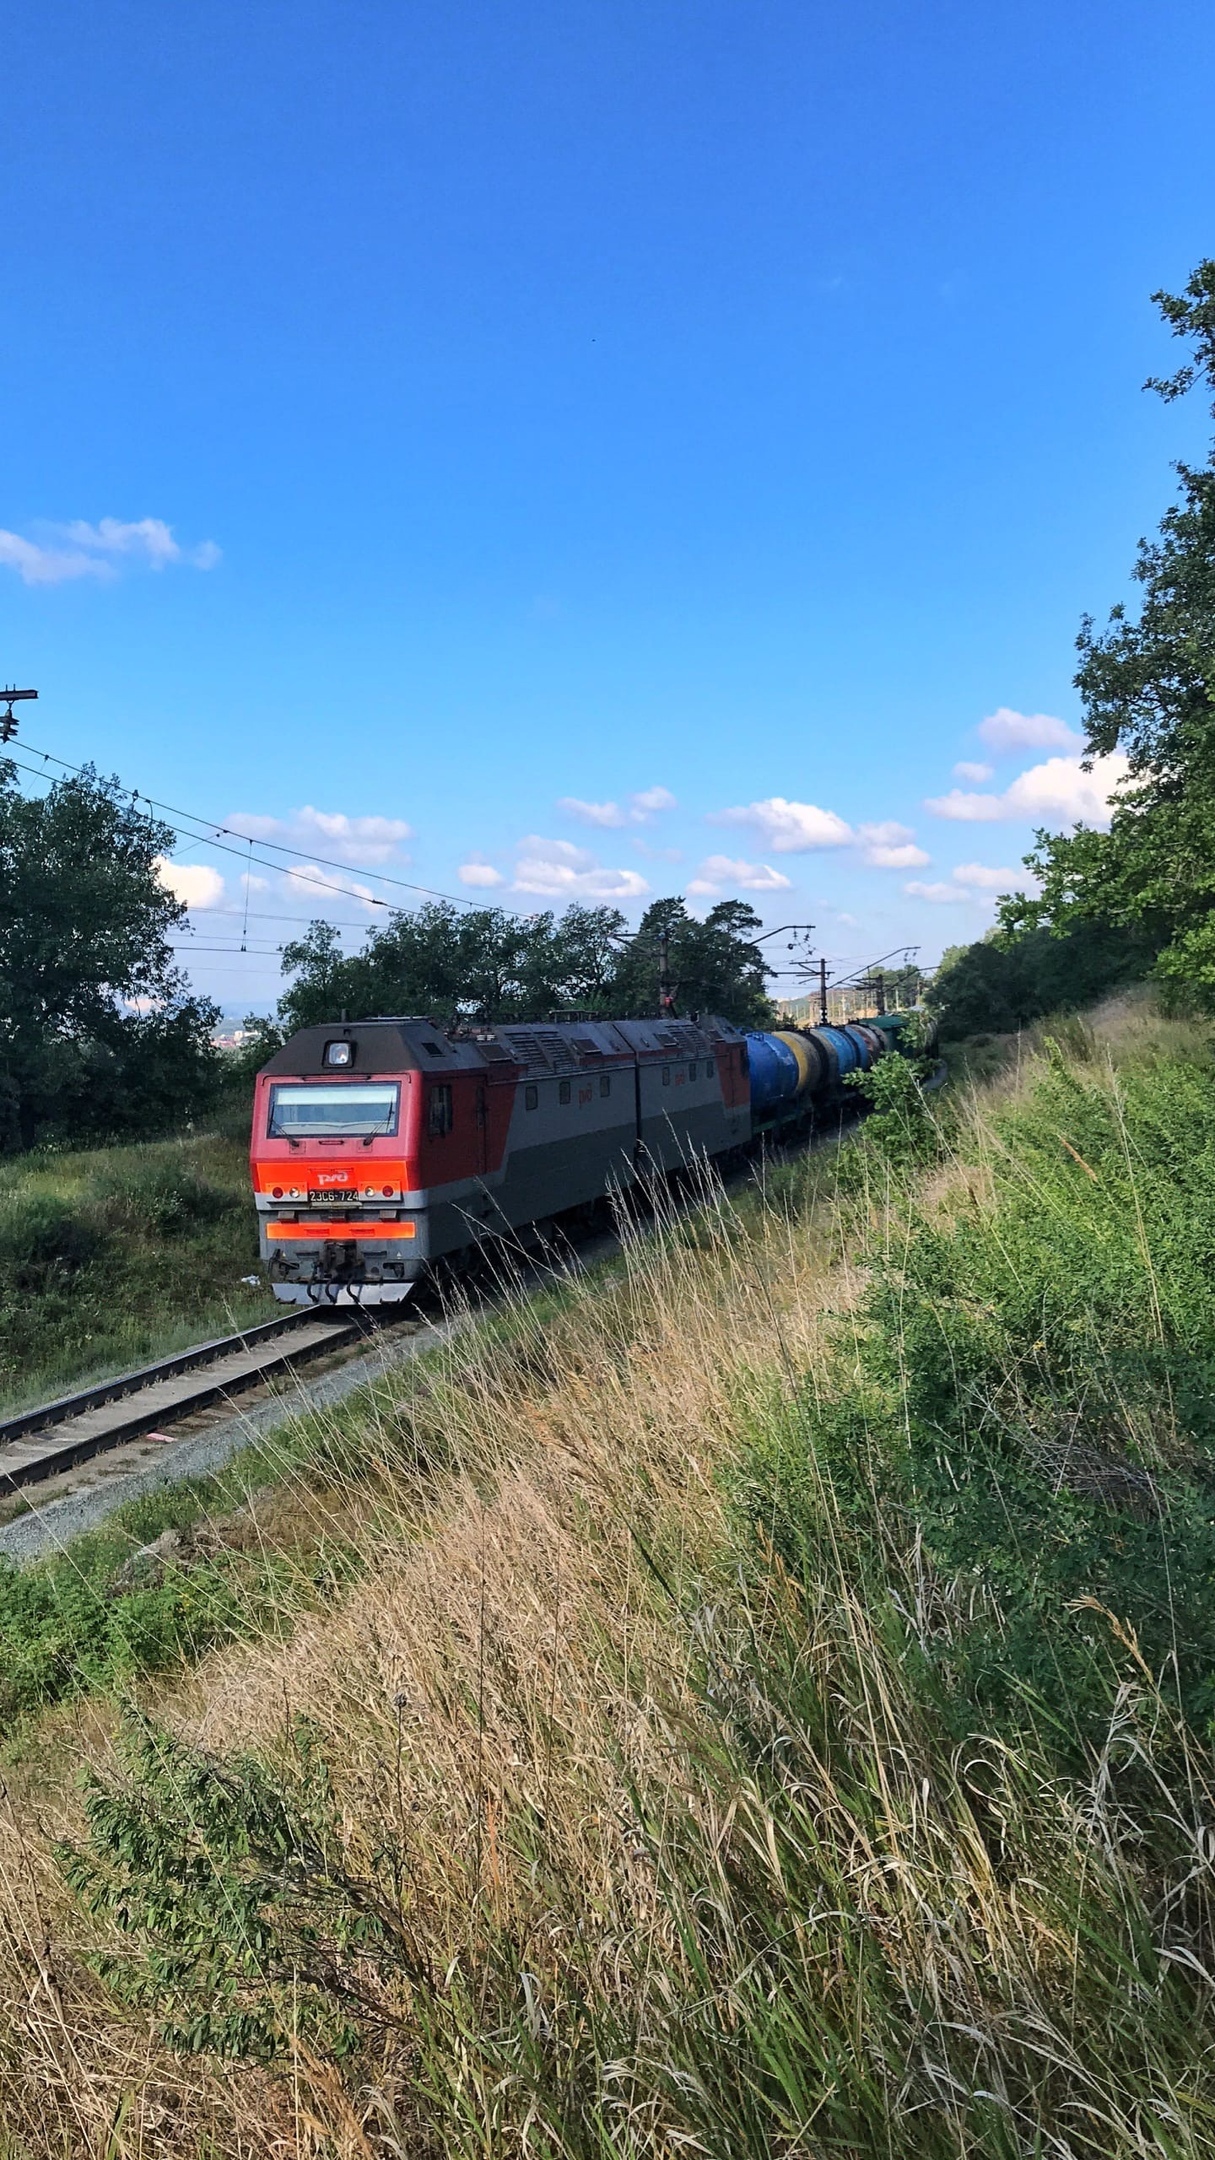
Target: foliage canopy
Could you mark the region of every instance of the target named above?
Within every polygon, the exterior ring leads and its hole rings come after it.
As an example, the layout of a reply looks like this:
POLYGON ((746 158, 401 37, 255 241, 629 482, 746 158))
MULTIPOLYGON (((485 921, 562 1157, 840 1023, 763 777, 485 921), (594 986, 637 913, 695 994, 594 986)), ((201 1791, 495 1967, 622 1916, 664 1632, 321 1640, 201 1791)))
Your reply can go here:
POLYGON ((427 1013, 448 1024, 458 1019, 543 1019, 565 1011, 639 1018, 657 1012, 662 938, 682 1010, 710 1010, 743 1024, 759 1024, 771 1013, 764 986, 769 971, 754 940, 761 918, 740 901, 722 901, 698 922, 678 898, 653 902, 633 938, 616 908, 572 904, 559 917, 548 911, 524 919, 495 906, 462 910, 450 902, 429 902, 373 928, 361 952, 345 955, 334 927, 320 920, 283 950, 283 971, 294 978, 279 1005, 280 1022, 289 1030, 342 1017, 363 1018, 379 1013, 427 1013))
POLYGON ((927 996, 946 1040, 958 1041, 977 1033, 1010 1033, 1049 1013, 1086 1005, 1127 983, 1144 979, 1151 966, 1156 948, 1143 931, 1082 920, 1058 935, 1044 928, 1030 929, 1015 937, 990 936, 971 945, 946 950, 927 996))
MULTIPOLYGON (((1144 595, 1136 616, 1119 603, 1102 633, 1086 618, 1078 642, 1080 665, 1075 679, 1083 700, 1089 758, 1122 752, 1130 765, 1107 834, 1080 829, 1064 836, 1040 833, 1029 861, 1041 884, 1037 898, 1013 897, 1002 904, 1000 921, 1006 934, 1043 926, 1061 932, 1086 921, 1137 933, 1157 949, 1156 973, 1179 1004, 1215 1005, 1215 462, 1177 465, 1181 497, 1164 515, 1157 538, 1141 543, 1133 574, 1144 595)), ((1182 295, 1154 295, 1173 332, 1189 344, 1191 357, 1172 377, 1148 383, 1169 401, 1201 383, 1215 393, 1215 258, 1197 267, 1182 295)))
POLYGON ((102 779, 90 767, 33 798, 19 792, 14 765, 0 762, 0 1150, 67 1130, 76 1135, 152 1129, 191 1115, 214 1091, 217 1062, 208 1042, 218 1009, 193 994, 173 959, 168 937, 187 912, 158 876, 158 861, 174 843, 174 831, 139 810, 114 779, 102 779))

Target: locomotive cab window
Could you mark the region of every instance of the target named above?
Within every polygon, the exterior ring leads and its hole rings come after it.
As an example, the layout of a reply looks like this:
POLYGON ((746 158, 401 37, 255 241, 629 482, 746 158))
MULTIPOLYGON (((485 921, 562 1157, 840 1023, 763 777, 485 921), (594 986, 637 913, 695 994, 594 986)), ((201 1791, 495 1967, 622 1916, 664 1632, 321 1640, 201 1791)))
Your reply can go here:
POLYGON ((599 1085, 599 1092, 601 1097, 606 1097, 610 1096, 611 1090, 611 1076, 606 1074, 600 1076, 599 1085))
POLYGON ((396 1082, 371 1085, 338 1082, 331 1085, 286 1083, 271 1086, 267 1136, 297 1140, 311 1138, 368 1138, 396 1133, 399 1105, 399 1086, 396 1082))
POLYGON ((571 1084, 569 1080, 562 1080, 559 1084, 559 1101, 563 1104, 568 1104, 571 1099, 571 1084))
POLYGON ((439 1084, 429 1089, 427 1134, 432 1137, 441 1137, 451 1133, 453 1126, 453 1101, 451 1085, 439 1084))
POLYGON ((527 1111, 535 1110, 538 1106, 539 1093, 537 1084, 527 1084, 525 1088, 525 1107, 527 1111))

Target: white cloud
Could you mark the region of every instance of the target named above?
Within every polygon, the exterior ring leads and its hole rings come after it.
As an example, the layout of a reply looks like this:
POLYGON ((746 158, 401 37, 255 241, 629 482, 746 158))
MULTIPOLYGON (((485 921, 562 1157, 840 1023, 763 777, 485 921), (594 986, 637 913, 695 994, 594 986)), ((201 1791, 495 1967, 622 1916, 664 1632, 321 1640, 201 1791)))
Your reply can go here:
POLYGON ((27 585, 54 584, 81 577, 108 578, 114 574, 111 566, 78 550, 49 547, 32 542, 8 530, 0 529, 0 564, 14 570, 27 585))
POLYGON ((967 761, 960 761, 952 767, 953 777, 974 786, 980 786, 993 778, 993 769, 989 764, 967 761))
POLYGON ((983 742, 998 754, 1024 749, 1043 748, 1058 749, 1076 754, 1082 747, 1082 738, 1061 719, 1045 714, 1023 714, 1009 708, 1000 708, 980 723, 976 731, 983 742))
POLYGON ((224 897, 224 881, 219 872, 207 865, 178 863, 168 858, 157 857, 154 866, 159 881, 180 901, 192 909, 204 910, 219 907, 224 897))
POLYGON ((982 794, 955 788, 942 797, 926 799, 924 806, 933 815, 954 820, 974 822, 999 821, 1005 814, 1002 797, 994 794, 982 794))
POLYGON ((228 829, 241 837, 299 849, 336 854, 352 862, 369 866, 392 859, 403 860, 399 853, 402 843, 413 837, 413 830, 406 821, 376 815, 352 817, 344 813, 326 812, 307 806, 283 819, 246 813, 236 813, 227 820, 228 829))
POLYGON ((647 896, 651 888, 636 870, 601 866, 588 851, 563 841, 532 835, 519 842, 519 857, 515 867, 514 890, 551 898, 625 900, 647 896))
POLYGON ((686 888, 689 895, 708 896, 738 889, 757 892, 772 892, 792 889, 792 879, 767 864, 757 864, 716 854, 706 859, 686 888))
POLYGON ((976 863, 958 865, 950 875, 960 885, 998 893, 1006 892, 1014 889, 1028 891, 1037 883, 1026 870, 1006 867, 991 867, 976 863))
POLYGON ((1109 826, 1113 792, 1129 770, 1129 760, 1117 752, 1094 761, 1093 770, 1083 771, 1078 757, 1055 757, 1025 771, 1001 794, 968 792, 956 787, 943 797, 927 800, 925 807, 936 816, 964 822, 993 822, 1012 819, 1039 823, 1059 819, 1069 825, 1080 823, 1103 830, 1109 826))
POLYGON ((911 841, 915 835, 912 829, 892 819, 887 821, 862 823, 857 829, 857 838, 867 845, 892 845, 911 841))
POLYGON ((1083 771, 1077 758, 1055 757, 1029 770, 1011 784, 1004 798, 1011 814, 1034 820, 1050 815, 1060 815, 1071 821, 1105 828, 1110 822, 1111 799, 1118 784, 1130 773, 1129 759, 1119 751, 1094 761, 1091 772, 1083 771))
POLYGON ((285 883, 293 895, 307 902, 314 914, 321 905, 325 891, 343 900, 353 899, 372 909, 378 909, 385 904, 369 887, 348 878, 339 884, 334 881, 333 873, 322 866, 312 863, 306 863, 298 866, 293 866, 285 872, 285 883))
POLYGON ((950 874, 950 881, 927 884, 911 881, 903 887, 907 894, 939 904, 967 903, 980 906, 990 906, 995 895, 1015 891, 1035 893, 1038 885, 1032 874, 1023 868, 997 867, 973 862, 957 866, 950 874))
POLYGON ((617 829, 630 825, 646 823, 657 813, 677 808, 676 798, 665 788, 657 786, 631 795, 626 806, 610 801, 599 803, 568 797, 559 799, 557 807, 564 815, 604 829, 617 829))
POLYGON ((758 832, 772 852, 798 852, 849 845, 855 837, 851 827, 834 813, 810 804, 775 797, 709 814, 707 823, 746 826, 758 832))
POLYGON ((967 903, 973 896, 967 891, 952 884, 942 882, 926 883, 912 880, 903 887, 906 893, 930 902, 944 904, 967 903))
POLYGON ((603 828, 620 828, 628 823, 627 813, 614 801, 598 803, 568 797, 559 799, 557 809, 567 816, 603 828))
POLYGON ((915 843, 912 829, 892 820, 878 823, 864 823, 858 827, 857 836, 862 845, 862 859, 871 866, 895 870, 925 867, 932 858, 915 843))
POLYGON ((458 875, 462 882, 472 887, 491 888, 502 886, 506 881, 502 873, 490 864, 479 860, 469 860, 459 866, 458 875))
POLYGON ((172 564, 184 564, 207 571, 221 560, 221 550, 210 540, 192 548, 183 548, 164 520, 149 518, 127 522, 105 517, 95 525, 79 519, 62 526, 46 525, 44 540, 36 540, 0 529, 0 565, 13 569, 27 585, 55 584, 85 577, 109 580, 116 576, 118 560, 125 557, 157 572, 172 564))
POLYGON ((930 855, 916 844, 895 845, 878 845, 865 849, 863 860, 872 866, 895 870, 926 867, 931 861, 930 855))

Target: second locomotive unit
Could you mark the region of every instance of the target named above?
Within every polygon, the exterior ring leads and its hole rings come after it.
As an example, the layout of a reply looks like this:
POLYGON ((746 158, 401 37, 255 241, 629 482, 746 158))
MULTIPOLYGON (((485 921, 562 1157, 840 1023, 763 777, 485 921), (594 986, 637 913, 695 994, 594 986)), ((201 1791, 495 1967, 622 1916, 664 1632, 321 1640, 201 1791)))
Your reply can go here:
POLYGON ((765 1132, 787 1130, 844 1097, 842 1083, 867 1068, 893 1043, 899 1020, 775 1032, 747 1032, 717 1018, 502 1024, 447 1032, 426 1018, 379 1017, 348 1025, 306 1027, 272 1057, 256 1081, 251 1158, 263 1262, 279 1301, 367 1305, 403 1301, 431 1264, 703 1158, 731 1154, 765 1132))

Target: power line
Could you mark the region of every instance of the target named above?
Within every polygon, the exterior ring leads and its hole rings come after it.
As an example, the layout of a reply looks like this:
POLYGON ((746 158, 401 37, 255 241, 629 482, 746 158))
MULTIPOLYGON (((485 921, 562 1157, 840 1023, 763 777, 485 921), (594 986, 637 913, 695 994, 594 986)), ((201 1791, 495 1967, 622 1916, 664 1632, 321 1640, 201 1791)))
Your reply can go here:
MULTIPOLYGON (((131 790, 133 800, 147 802, 150 807, 167 814, 166 823, 182 817, 208 829, 200 834, 172 826, 179 836, 239 857, 243 861, 256 861, 261 866, 282 871, 283 866, 250 853, 255 842, 235 829, 178 806, 170 805, 141 791, 131 790), (243 841, 244 845, 238 848, 225 845, 218 835, 227 834, 243 841)), ((256 845, 276 853, 337 870, 350 877, 369 877, 397 888, 468 908, 478 905, 469 898, 401 879, 388 873, 327 858, 309 851, 266 840, 257 840, 256 845)), ((297 879, 380 908, 391 905, 385 900, 329 885, 326 881, 306 878, 305 873, 291 870, 286 873, 297 879)), ((27 743, 26 748, 45 763, 53 763, 65 771, 81 777, 85 770, 27 743)), ((18 768, 38 776, 38 768, 11 760, 18 768)))
MULTIPOLYGON (((392 904, 385 900, 349 890, 320 879, 308 877, 304 871, 292 869, 284 871, 283 865, 266 861, 263 857, 251 857, 246 849, 229 846, 219 839, 188 831, 174 825, 171 818, 165 820, 179 837, 235 856, 244 863, 255 861, 260 865, 290 876, 296 883, 309 885, 325 892, 360 900, 363 904, 386 909, 392 904)), ((157 803, 154 799, 132 790, 132 802, 145 801, 153 808, 162 809, 168 807, 157 803)), ((12 763, 19 770, 27 772, 36 777, 42 777, 37 768, 24 764, 13 758, 12 763)), ((79 776, 83 770, 56 759, 63 769, 79 776)), ((175 812, 175 816, 192 816, 190 812, 175 812)), ((40 753, 45 759, 50 757, 50 753, 40 753)))
MULTIPOLYGON (((299 916, 288 916, 251 909, 248 918, 249 922, 266 921, 290 924, 298 928, 304 927, 299 916)), ((205 907, 196 903, 192 912, 204 918, 214 917, 243 916, 241 908, 225 907, 205 907)), ((368 927, 367 922, 355 923, 339 921, 327 917, 328 926, 335 929, 365 932, 368 927)))

